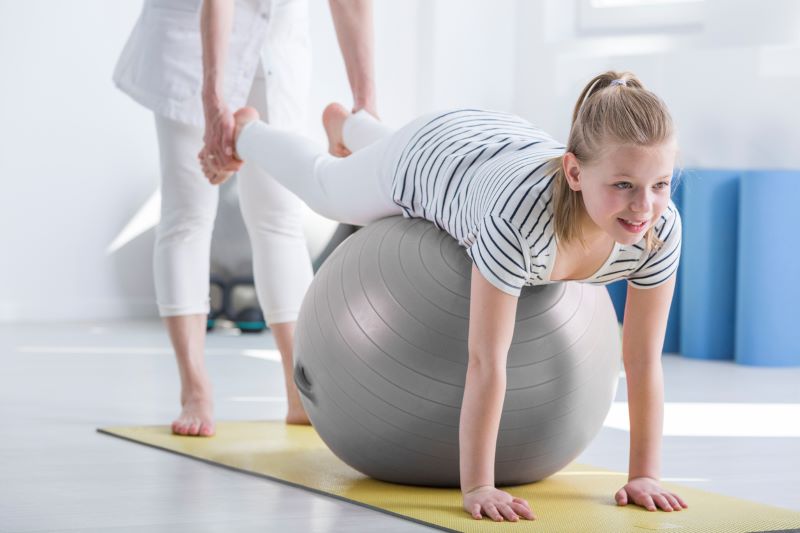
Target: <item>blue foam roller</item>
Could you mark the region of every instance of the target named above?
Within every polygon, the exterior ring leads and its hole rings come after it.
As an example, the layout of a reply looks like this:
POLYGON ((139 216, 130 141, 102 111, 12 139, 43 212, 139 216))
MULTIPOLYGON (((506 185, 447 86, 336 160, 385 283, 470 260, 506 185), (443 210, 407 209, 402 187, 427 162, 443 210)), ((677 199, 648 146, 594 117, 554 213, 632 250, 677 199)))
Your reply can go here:
POLYGON ((685 356, 698 359, 734 359, 734 332, 739 182, 741 171, 695 169, 686 173, 683 186, 683 245, 681 265, 683 269, 680 314, 680 352, 685 356))
MULTIPOLYGON (((678 353, 680 350, 680 318, 681 296, 684 273, 683 264, 683 252, 682 250, 677 276, 676 284, 670 309, 665 337, 663 351, 671 353, 678 353)), ((672 193, 672 199, 683 218, 683 210, 684 180, 683 171, 677 171, 678 177, 673 176, 673 181, 674 189, 672 193)))
POLYGON ((752 171, 744 174, 741 182, 735 352, 736 361, 743 364, 765 366, 800 366, 800 314, 797 310, 800 299, 800 244, 796 224, 798 199, 800 195, 800 171, 752 171))
MULTIPOLYGON (((680 292, 682 280, 682 267, 679 266, 677 282, 670 310, 663 348, 663 351, 669 353, 678 353, 680 349, 680 292)), ((619 323, 623 320, 627 291, 627 280, 620 280, 607 286, 619 323)))
POLYGON ((670 309, 664 343, 663 351, 670 353, 678 353, 680 350, 680 294, 683 274, 681 265, 679 265, 676 284, 672 302, 670 309))
POLYGON ((620 280, 607 285, 607 288, 613 304, 617 318, 620 323, 623 321, 627 290, 627 280, 620 280))

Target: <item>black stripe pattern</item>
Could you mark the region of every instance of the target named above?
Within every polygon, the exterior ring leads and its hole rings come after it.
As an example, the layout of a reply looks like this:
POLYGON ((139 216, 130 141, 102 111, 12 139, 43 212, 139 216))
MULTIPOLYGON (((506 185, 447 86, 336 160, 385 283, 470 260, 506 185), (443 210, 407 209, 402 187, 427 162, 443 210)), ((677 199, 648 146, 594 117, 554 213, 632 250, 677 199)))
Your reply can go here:
MULTIPOLYGON (((548 283, 556 246, 553 229, 552 185, 556 167, 550 162, 564 152, 564 146, 542 130, 515 116, 498 112, 464 109, 436 114, 414 134, 400 154, 393 175, 393 199, 407 217, 425 218, 451 235, 461 244, 486 279, 500 290, 518 296, 523 286, 548 283)), ((667 241, 662 249, 649 255, 645 253, 643 243, 627 247, 619 245, 604 266, 585 283, 606 284, 630 276, 631 283, 642 288, 663 283, 676 268, 680 249, 680 218, 671 202, 656 228, 667 241)))

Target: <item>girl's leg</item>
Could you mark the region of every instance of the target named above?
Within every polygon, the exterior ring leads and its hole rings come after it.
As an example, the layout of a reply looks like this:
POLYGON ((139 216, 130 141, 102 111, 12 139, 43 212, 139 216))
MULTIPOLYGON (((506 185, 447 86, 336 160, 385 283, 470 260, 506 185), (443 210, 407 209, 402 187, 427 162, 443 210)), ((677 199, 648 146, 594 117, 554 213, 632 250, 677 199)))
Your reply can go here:
MULTIPOLYGON (((309 422, 293 379, 293 345, 295 324, 303 298, 312 280, 313 273, 303 228, 303 202, 254 163, 247 161, 237 174, 240 206, 250 239, 253 256, 253 267, 255 286, 259 302, 281 356, 288 406, 286 417, 287 423, 305 424, 309 422)), ((263 77, 254 80, 248 103, 266 113, 266 97, 263 77)))
POLYGON ((235 113, 240 127, 236 147, 237 153, 243 160, 254 162, 308 204, 310 208, 328 218, 342 222, 358 225, 362 225, 387 216, 401 214, 401 209, 392 201, 391 186, 391 170, 385 154, 395 136, 387 135, 345 158, 337 158, 325 153, 320 146, 303 136, 276 128, 262 122, 252 119, 257 116, 253 109, 245 108, 235 113))
POLYGON ((344 145, 352 152, 357 152, 382 139, 390 137, 394 133, 394 129, 387 126, 376 119, 365 110, 361 110, 353 114, 348 114, 341 127, 342 134, 344 145))
POLYGON ((211 185, 202 176, 196 162, 196 153, 202 145, 202 129, 156 116, 156 125, 159 147, 162 201, 160 222, 157 228, 154 252, 154 277, 159 314, 163 317, 176 356, 181 384, 181 413, 172 425, 173 432, 185 435, 209 435, 214 434, 212 390, 204 362, 204 353, 207 314, 209 309, 209 267, 210 245, 218 198, 218 188, 211 185))

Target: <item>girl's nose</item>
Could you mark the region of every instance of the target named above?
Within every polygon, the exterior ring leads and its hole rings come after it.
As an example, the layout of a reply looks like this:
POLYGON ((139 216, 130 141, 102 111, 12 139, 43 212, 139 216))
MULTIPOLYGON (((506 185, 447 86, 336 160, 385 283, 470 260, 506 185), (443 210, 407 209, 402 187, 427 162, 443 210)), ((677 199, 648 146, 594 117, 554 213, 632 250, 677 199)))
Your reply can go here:
POLYGON ((631 211, 636 212, 649 212, 652 206, 652 199, 648 190, 646 189, 639 189, 634 192, 630 207, 631 211))

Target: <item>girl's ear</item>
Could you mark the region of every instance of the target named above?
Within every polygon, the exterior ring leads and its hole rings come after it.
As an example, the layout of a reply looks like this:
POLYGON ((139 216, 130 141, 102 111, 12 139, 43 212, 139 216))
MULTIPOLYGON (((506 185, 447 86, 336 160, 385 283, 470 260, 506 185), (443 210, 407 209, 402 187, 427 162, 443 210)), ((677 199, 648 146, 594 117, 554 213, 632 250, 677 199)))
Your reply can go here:
POLYGON ((580 178, 581 172, 580 165, 575 155, 570 152, 566 152, 562 159, 563 172, 568 185, 572 191, 581 191, 581 183, 580 178))

